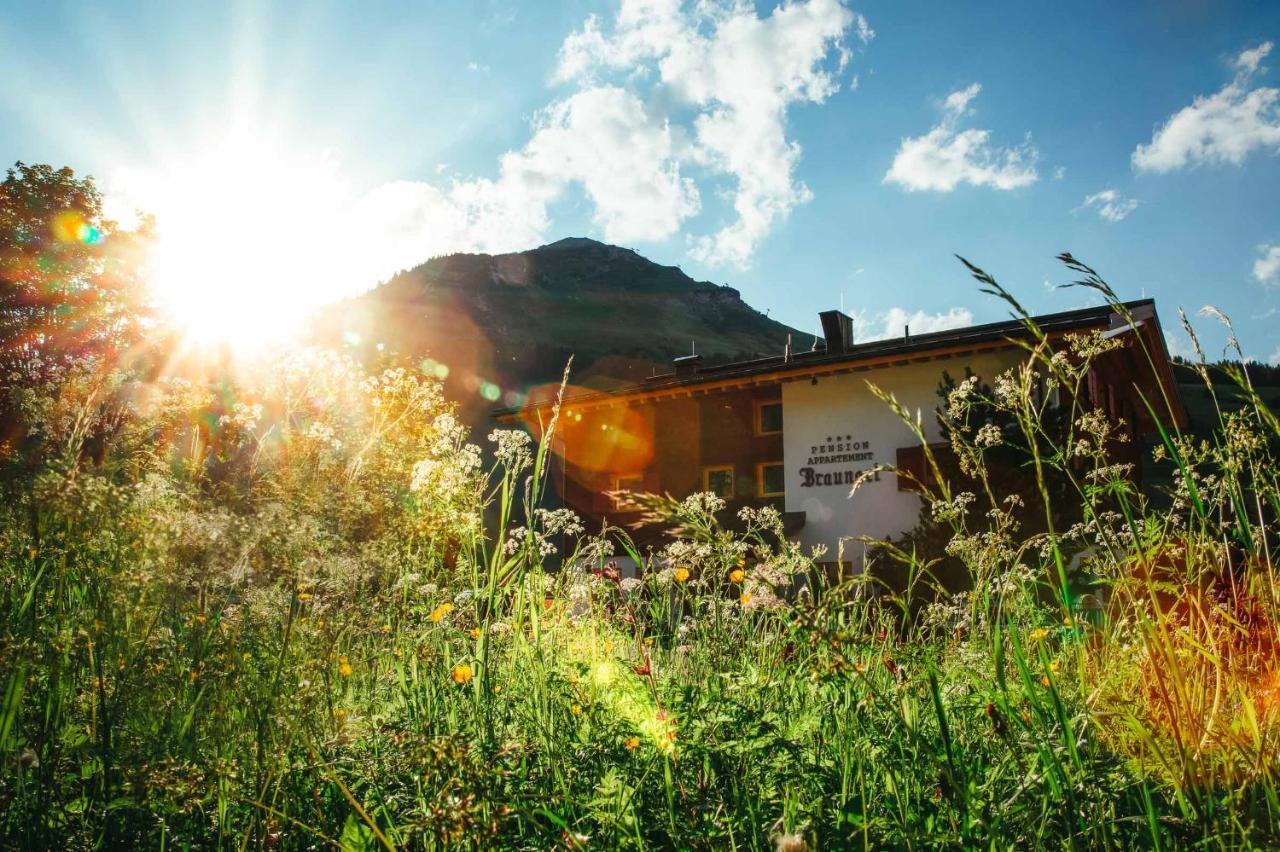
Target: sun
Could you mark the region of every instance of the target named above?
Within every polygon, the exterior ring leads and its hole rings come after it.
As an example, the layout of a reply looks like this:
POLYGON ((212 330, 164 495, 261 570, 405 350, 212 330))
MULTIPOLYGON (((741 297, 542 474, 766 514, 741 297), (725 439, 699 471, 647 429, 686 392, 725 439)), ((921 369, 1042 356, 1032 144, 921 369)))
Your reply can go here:
POLYGON ((150 266, 150 284, 157 306, 197 345, 229 345, 238 350, 256 349, 294 337, 317 307, 371 286, 350 215, 350 192, 334 158, 265 134, 235 133, 193 152, 174 157, 159 167, 132 171, 121 180, 141 208, 155 215, 157 239, 150 266))

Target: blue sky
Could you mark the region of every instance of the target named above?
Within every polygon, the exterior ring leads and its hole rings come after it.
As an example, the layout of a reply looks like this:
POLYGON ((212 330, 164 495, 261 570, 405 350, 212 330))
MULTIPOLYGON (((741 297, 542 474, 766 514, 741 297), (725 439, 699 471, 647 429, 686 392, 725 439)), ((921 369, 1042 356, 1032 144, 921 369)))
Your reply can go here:
MULTIPOLYGON (((1175 351, 1188 351, 1175 312, 1214 303, 1233 318, 1246 355, 1271 361, 1280 353, 1280 49, 1280 3, 1200 0, 1119 3, 793 2, 679 4, 662 0, 538 3, 451 1, 430 3, 0 4, 0 160, 66 164, 98 177, 116 198, 163 213, 202 191, 188 176, 228 132, 238 133, 240 159, 256 157, 258 137, 271 141, 252 182, 218 181, 248 209, 270 209, 298 224, 270 246, 284 256, 307 257, 336 277, 328 292, 357 291, 391 270, 448 250, 512 250, 575 234, 608 239, 703 278, 736 286, 751 304, 801 329, 813 328, 816 311, 841 304, 858 315, 864 335, 1004 318, 1003 308, 978 292, 951 255, 959 253, 990 270, 1037 312, 1085 304, 1084 293, 1049 288, 1067 277, 1052 256, 1066 249, 1098 268, 1125 297, 1155 296, 1175 351), (310 163, 324 175, 322 196, 298 203, 295 182, 274 183, 275 164, 310 163)), ((1211 319, 1196 319, 1211 357, 1221 352, 1226 337, 1211 319)))

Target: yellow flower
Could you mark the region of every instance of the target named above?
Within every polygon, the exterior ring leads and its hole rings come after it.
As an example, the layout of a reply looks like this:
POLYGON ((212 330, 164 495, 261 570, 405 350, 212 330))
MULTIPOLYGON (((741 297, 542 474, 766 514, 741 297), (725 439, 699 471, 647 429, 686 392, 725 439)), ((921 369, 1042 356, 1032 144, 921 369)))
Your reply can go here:
POLYGON ((347 656, 341 655, 338 659, 338 666, 339 674, 343 677, 350 677, 353 673, 353 669, 347 656))
POLYGON ((333 711, 333 715, 336 722, 340 724, 344 722, 347 718, 348 714, 346 710, 342 708, 335 708, 333 711))
POLYGON ((1050 681, 1046 674, 1046 676, 1043 676, 1041 682, 1043 687, 1048 688, 1050 685, 1050 681))
POLYGON ((1042 627, 1038 629, 1034 630, 1029 634, 1032 641, 1040 641, 1048 636, 1048 631, 1042 627))
POLYGON ((654 642, 654 637, 645 637, 644 642, 645 646, 652 646, 654 642))
POLYGON ((469 634, 472 639, 479 639, 481 635, 481 630, 478 626, 470 630, 469 634))
POLYGON ((494 692, 495 694, 500 693, 503 691, 503 685, 499 684, 494 686, 494 692))
POLYGON ((1049 664, 1049 671, 1056 674, 1059 670, 1059 663, 1056 661, 1054 661, 1049 664))
POLYGON ((749 604, 752 599, 752 595, 749 593, 745 593, 741 595, 740 600, 741 605, 745 606, 749 604))
POLYGON ((473 671, 470 665, 466 664, 457 664, 451 671, 451 679, 458 684, 466 684, 473 678, 473 671))
POLYGON ((431 622, 438 623, 454 609, 453 604, 445 602, 430 613, 429 618, 431 622))
POLYGON ((741 583, 745 578, 745 572, 741 567, 732 571, 729 575, 729 579, 733 584, 741 583))
POLYGON ((391 625, 385 622, 381 629, 383 633, 390 633, 392 629, 391 625))
POLYGON ((677 568, 674 573, 674 578, 677 582, 682 583, 687 582, 690 577, 690 571, 685 567, 682 566, 677 568))
POLYGON ((304 591, 300 591, 297 595, 298 601, 305 602, 311 598, 311 594, 304 591))
POLYGON ((640 744, 640 738, 633 736, 627 740, 625 744, 627 749, 634 750, 638 748, 640 744))
POLYGON ((579 715, 582 713, 582 709, 579 704, 575 704, 571 706, 570 711, 573 715, 579 715))

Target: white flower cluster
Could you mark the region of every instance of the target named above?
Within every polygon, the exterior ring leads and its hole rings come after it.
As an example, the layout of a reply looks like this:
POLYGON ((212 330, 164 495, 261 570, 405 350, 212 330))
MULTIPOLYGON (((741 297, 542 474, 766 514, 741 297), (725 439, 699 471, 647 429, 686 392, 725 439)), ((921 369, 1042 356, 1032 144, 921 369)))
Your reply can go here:
POLYGON ((542 557, 554 555, 557 550, 555 544, 539 532, 522 526, 511 528, 504 546, 504 551, 509 555, 513 555, 528 547, 542 557))
POLYGON ((782 525, 781 515, 775 507, 766 505, 759 507, 743 506, 737 516, 751 529, 781 531, 782 525))
POLYGON ((536 509, 536 516, 545 535, 554 535, 563 534, 570 537, 581 535, 585 530, 578 515, 568 508, 553 509, 536 509))
POLYGON ((948 393, 946 414, 952 421, 958 421, 964 418, 974 401, 975 392, 978 386, 979 380, 977 376, 969 376, 948 393))
POLYGON ((237 402, 232 406, 232 413, 228 415, 222 415, 219 419, 219 426, 233 425, 250 432, 256 428, 263 414, 263 406, 258 403, 249 404, 237 402))
POLYGON ((724 509, 726 505, 724 500, 712 492, 698 492, 688 496, 681 502, 680 506, 682 513, 695 514, 714 515, 724 509))
POLYGON ((426 457, 414 464, 409 489, 419 496, 425 513, 434 521, 452 529, 473 530, 479 525, 478 492, 481 461, 479 447, 465 442, 466 430, 453 415, 447 413, 437 416, 433 422, 433 437, 426 457))
POLYGON ((996 446, 1002 444, 1004 441, 1003 431, 999 426, 993 423, 986 423, 981 426, 975 435, 974 442, 977 446, 983 448, 996 446))
POLYGON ((312 421, 303 432, 305 438, 328 446, 336 452, 342 448, 342 441, 336 436, 336 432, 332 425, 318 421, 312 421))
POLYGON ((499 430, 491 431, 488 439, 496 445, 495 456, 498 462, 513 472, 517 472, 531 465, 533 458, 531 449, 532 440, 528 434, 519 430, 499 430))
POLYGON ((966 514, 968 506, 976 499, 974 494, 970 492, 961 492, 951 500, 936 500, 931 507, 932 518, 939 523, 951 523, 959 520, 966 514))

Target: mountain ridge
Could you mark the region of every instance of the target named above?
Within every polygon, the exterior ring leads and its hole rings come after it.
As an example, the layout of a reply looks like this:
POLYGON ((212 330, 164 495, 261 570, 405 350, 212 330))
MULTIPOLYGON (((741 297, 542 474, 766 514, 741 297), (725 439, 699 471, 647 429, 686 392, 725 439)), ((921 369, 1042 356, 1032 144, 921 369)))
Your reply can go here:
POLYGON ((510 403, 536 385, 558 381, 570 356, 574 356, 572 383, 602 389, 633 382, 668 368, 671 359, 695 350, 712 362, 781 353, 789 335, 804 335, 749 306, 736 288, 693 279, 676 266, 661 265, 630 249, 582 237, 568 237, 525 251, 500 254, 460 253, 440 256, 398 274, 372 290, 331 308, 315 326, 321 341, 345 344, 367 358, 384 351, 430 362, 433 368, 446 375, 446 392, 477 411, 485 404, 510 403))

